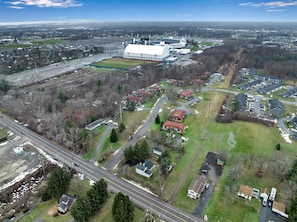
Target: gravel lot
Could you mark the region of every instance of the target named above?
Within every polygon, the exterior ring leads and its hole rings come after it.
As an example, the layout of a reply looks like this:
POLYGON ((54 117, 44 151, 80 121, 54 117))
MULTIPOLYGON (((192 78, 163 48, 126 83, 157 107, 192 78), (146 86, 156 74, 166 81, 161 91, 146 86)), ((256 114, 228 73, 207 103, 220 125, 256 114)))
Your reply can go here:
POLYGON ((44 157, 39 154, 37 149, 32 146, 28 145, 24 145, 25 143, 25 139, 19 136, 13 136, 9 142, 4 143, 0 144, 0 190, 8 183, 19 178, 27 171, 29 171, 35 168, 42 163, 44 157), (24 151, 20 154, 16 153, 14 149, 18 147, 22 147, 24 151))

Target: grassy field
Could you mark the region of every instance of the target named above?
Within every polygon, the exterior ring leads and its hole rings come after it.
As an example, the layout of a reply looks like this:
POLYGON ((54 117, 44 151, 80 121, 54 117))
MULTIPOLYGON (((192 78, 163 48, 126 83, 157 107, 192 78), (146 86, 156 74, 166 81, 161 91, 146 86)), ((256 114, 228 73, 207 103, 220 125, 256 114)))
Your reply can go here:
POLYGON ((95 129, 97 134, 96 136, 93 140, 93 144, 88 153, 86 153, 83 157, 84 159, 89 160, 93 158, 94 153, 96 149, 96 147, 101 138, 101 137, 104 132, 106 128, 106 126, 104 125, 101 126, 95 129))
POLYGON ((135 67, 139 65, 144 64, 156 63, 156 62, 140 60, 136 60, 120 58, 112 58, 110 59, 109 59, 94 63, 91 65, 98 67, 116 69, 129 69, 135 67))

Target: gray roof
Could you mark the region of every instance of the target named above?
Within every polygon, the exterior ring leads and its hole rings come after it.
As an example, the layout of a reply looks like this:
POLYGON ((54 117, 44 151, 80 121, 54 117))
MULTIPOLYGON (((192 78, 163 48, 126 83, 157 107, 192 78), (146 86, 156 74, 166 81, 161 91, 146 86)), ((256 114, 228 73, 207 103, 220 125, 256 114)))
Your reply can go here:
POLYGON ((284 113, 285 108, 283 104, 284 103, 282 103, 277 99, 273 99, 269 100, 269 111, 272 115, 277 116, 278 116, 284 113))
POLYGON ((145 165, 147 169, 153 169, 151 168, 155 165, 154 164, 153 162, 149 160, 145 160, 145 165))
POLYGON ((92 122, 85 126, 85 129, 90 130, 92 130, 104 123, 106 121, 103 119, 99 119, 97 120, 92 122))
POLYGON ((281 86, 282 86, 282 83, 274 83, 276 84, 272 84, 264 87, 257 90, 259 93, 266 94, 274 90, 275 90, 281 86))
POLYGON ((284 97, 288 97, 297 96, 297 87, 295 87, 290 89, 289 89, 286 91, 280 94, 280 95, 284 97))
POLYGON ((256 86, 256 85, 261 83, 263 81, 261 80, 254 80, 250 82, 248 82, 239 86, 238 88, 244 90, 250 89, 251 87, 256 86))

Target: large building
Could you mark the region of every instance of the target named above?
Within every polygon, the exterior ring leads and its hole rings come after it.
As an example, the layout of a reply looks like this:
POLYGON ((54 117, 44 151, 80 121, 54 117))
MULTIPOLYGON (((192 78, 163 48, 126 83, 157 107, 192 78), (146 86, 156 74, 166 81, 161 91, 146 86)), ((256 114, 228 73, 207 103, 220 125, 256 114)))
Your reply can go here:
POLYGON ((159 46, 151 45, 146 45, 132 44, 128 44, 124 51, 124 58, 135 59, 143 60, 162 61, 168 57, 169 55, 169 47, 166 45, 162 46, 158 45, 159 46))

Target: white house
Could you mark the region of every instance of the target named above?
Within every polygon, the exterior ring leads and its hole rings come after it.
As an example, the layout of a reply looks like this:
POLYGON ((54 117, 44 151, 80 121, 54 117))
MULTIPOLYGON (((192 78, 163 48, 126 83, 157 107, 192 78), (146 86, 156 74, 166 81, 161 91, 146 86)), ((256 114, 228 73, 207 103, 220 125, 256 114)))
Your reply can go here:
POLYGON ((156 148, 153 148, 153 154, 156 154, 157 156, 161 156, 163 152, 164 151, 160 148, 158 147, 154 147, 156 148))
POLYGON ((154 167, 154 163, 149 160, 145 160, 145 162, 143 163, 138 163, 136 166, 136 173, 137 173, 145 177, 150 178, 152 175, 152 171, 154 167))
POLYGON ((190 185, 188 189, 188 194, 186 195, 193 199, 195 199, 200 198, 206 186, 208 180, 207 179, 204 175, 201 175, 199 174, 195 176, 190 185))
POLYGON ((128 44, 124 51, 124 58, 132 59, 147 60, 158 61, 162 61, 168 57, 169 57, 169 49, 168 45, 148 45, 132 44, 128 44))

